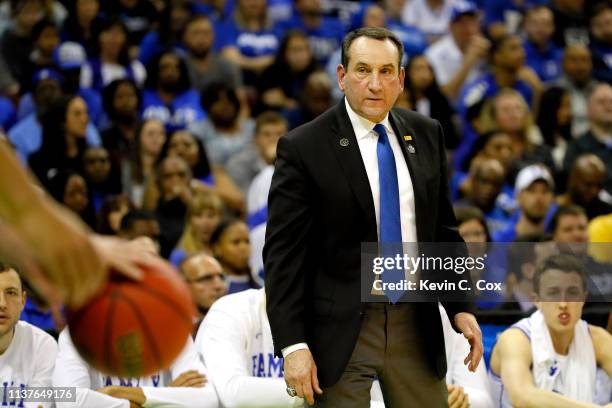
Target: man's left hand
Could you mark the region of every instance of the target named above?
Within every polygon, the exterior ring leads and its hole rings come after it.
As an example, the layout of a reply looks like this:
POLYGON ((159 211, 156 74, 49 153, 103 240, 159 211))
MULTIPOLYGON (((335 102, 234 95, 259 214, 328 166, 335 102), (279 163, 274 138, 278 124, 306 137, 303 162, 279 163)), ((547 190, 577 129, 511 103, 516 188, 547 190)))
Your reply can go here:
POLYGON ((468 364, 469 371, 475 372, 483 355, 484 349, 482 339, 482 334, 480 328, 474 315, 470 313, 462 312, 456 314, 454 317, 454 321, 455 325, 461 332, 468 341, 470 345, 470 351, 468 355, 464 360, 464 364, 468 364))

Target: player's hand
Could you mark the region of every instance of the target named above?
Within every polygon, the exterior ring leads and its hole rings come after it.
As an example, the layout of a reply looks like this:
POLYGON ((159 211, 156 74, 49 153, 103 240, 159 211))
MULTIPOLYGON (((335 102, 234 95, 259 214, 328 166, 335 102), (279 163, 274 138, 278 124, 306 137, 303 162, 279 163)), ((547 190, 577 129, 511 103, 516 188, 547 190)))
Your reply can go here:
POLYGON ((468 355, 464 360, 464 364, 468 364, 469 371, 475 372, 482 357, 484 352, 484 349, 482 339, 482 333, 474 315, 464 312, 455 314, 454 321, 455 325, 461 332, 468 341, 470 345, 470 351, 468 355))
POLYGON ((311 353, 309 349, 301 349, 288 354, 284 360, 284 375, 286 383, 289 387, 293 387, 296 391, 298 396, 305 399, 309 405, 314 405, 314 393, 321 394, 323 393, 319 385, 317 374, 317 368, 311 353))
POLYGON ((449 408, 469 408, 470 405, 468 396, 465 392, 463 388, 452 384, 447 384, 448 396, 448 400, 449 408))
POLYGON ((490 41, 483 36, 477 35, 472 38, 470 42, 466 51, 465 57, 467 61, 474 63, 479 60, 486 57, 488 52, 491 45, 490 41))
POLYGON ((182 373, 170 383, 170 387, 187 387, 200 388, 205 386, 207 382, 207 377, 195 370, 189 370, 182 373))

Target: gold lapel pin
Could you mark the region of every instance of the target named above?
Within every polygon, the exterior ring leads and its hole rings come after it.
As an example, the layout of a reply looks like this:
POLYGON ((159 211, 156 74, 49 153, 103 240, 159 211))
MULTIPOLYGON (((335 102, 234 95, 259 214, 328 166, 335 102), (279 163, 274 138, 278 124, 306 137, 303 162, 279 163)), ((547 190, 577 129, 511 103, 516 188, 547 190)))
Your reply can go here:
POLYGON ((405 135, 404 138, 405 141, 412 141, 412 136, 410 135, 405 135))

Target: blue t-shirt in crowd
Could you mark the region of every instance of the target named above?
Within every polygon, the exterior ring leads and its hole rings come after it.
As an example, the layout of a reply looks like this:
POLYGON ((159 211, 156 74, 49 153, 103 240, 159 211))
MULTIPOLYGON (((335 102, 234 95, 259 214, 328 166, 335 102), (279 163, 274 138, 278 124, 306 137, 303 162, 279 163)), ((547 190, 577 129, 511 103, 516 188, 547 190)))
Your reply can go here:
POLYGON ((561 62, 563 55, 562 50, 555 45, 551 40, 546 49, 542 50, 538 49, 534 44, 527 40, 524 43, 524 47, 526 54, 526 62, 528 66, 532 68, 543 82, 550 82, 559 78, 561 74, 561 62))
POLYGON ((403 24, 400 20, 387 20, 387 28, 395 34, 396 34, 403 44, 405 53, 408 57, 423 54, 428 45, 426 36, 421 30, 416 27, 403 24))
POLYGON ((612 45, 607 45, 594 40, 590 43, 590 47, 593 58, 593 76, 598 80, 603 82, 612 83, 612 45))
POLYGON ((191 123, 204 119, 206 115, 201 107, 199 94, 194 90, 190 89, 176 96, 172 102, 168 105, 160 98, 155 90, 148 89, 143 92, 142 109, 142 119, 155 118, 163 122, 169 130, 185 127, 191 123))
POLYGON ((299 15, 296 15, 287 23, 286 28, 291 29, 298 29, 304 32, 308 38, 314 57, 321 66, 325 66, 329 58, 335 50, 339 48, 345 33, 345 28, 338 18, 323 16, 321 19, 321 24, 315 28, 310 28, 306 27, 299 15))
POLYGON ((522 16, 528 8, 537 5, 547 5, 550 0, 487 0, 483 2, 485 21, 485 26, 488 26, 494 23, 504 23, 506 20, 506 16, 508 12, 520 13, 522 16))
POLYGON ((229 19, 216 25, 216 48, 220 50, 231 45, 237 47, 243 56, 251 57, 255 57, 271 55, 275 55, 280 45, 282 31, 279 26, 274 26, 268 29, 264 29, 256 31, 244 30, 240 29, 232 18, 229 19))
POLYGON ((16 120, 16 113, 11 101, 9 99, 0 96, 0 129, 6 132, 12 127, 16 120))
MULTIPOLYGON (((78 94, 86 103, 88 109, 88 113, 90 121, 99 127, 103 116, 103 109, 101 96, 96 90, 89 88, 80 88, 78 94)), ((21 97, 20 100, 17 113, 17 119, 20 120, 32 113, 36 110, 33 100, 32 94, 28 92, 21 97)))

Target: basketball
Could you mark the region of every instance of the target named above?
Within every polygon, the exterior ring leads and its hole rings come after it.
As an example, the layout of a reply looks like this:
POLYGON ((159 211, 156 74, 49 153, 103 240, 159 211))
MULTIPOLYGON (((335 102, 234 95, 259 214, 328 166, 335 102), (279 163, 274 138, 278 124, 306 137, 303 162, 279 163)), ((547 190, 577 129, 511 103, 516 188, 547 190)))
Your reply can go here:
POLYGON ((75 346, 83 358, 94 367, 105 374, 123 377, 140 377, 152 374, 171 365, 184 347, 192 329, 193 306, 188 288, 180 276, 170 265, 161 269, 145 269, 142 281, 134 281, 113 273, 104 289, 85 306, 77 310, 68 312, 68 321, 70 334, 75 346))

